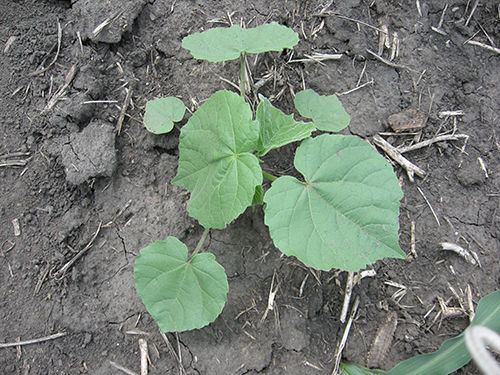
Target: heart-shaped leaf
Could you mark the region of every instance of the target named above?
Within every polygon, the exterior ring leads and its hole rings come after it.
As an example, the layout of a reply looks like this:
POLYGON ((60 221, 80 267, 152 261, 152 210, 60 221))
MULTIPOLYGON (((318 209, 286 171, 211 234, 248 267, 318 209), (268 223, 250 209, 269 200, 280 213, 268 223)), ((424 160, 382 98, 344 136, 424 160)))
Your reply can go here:
POLYGON ((403 195, 396 176, 390 164, 365 141, 355 136, 327 135, 305 140, 297 150, 294 163, 297 170, 303 174, 305 182, 300 181, 293 177, 283 176, 274 181, 271 188, 265 194, 265 223, 270 227, 270 234, 276 246, 285 254, 295 256, 305 264, 323 270, 338 268, 343 270, 356 271, 375 261, 384 257, 404 258, 405 254, 398 245, 398 222, 399 202, 403 195))
POLYGON ((262 184, 262 171, 257 158, 253 153, 257 146, 259 135, 259 123, 252 120, 252 113, 248 104, 237 94, 223 90, 212 95, 193 115, 181 131, 179 148, 180 152, 177 175, 172 182, 185 187, 192 193, 188 206, 188 213, 207 228, 223 228, 242 213, 252 202, 256 186, 262 184))
POLYGON ((322 96, 310 89, 297 93, 294 100, 295 107, 302 116, 313 120, 314 124, 319 130, 331 132, 337 132, 342 130, 348 126, 350 121, 350 117, 342 106, 342 104, 336 95, 326 96, 322 96))
POLYGON ((256 117, 260 124, 260 136, 257 150, 259 155, 264 155, 272 149, 280 147, 287 144, 307 138, 315 130, 315 126, 311 123, 298 122, 294 120, 293 115, 286 115, 281 111, 273 106, 268 99, 259 94, 260 101, 256 113, 256 117))
POLYGON ((166 241, 157 241, 142 249, 135 262, 134 269, 134 276, 137 293, 142 300, 148 311, 158 323, 163 332, 183 331, 200 328, 214 321, 221 312, 227 299, 228 286, 227 277, 223 267, 217 263, 213 254, 209 253, 200 253, 188 260, 188 248, 175 237, 168 237, 166 241))
POLYGON ((260 25, 256 28, 244 29, 236 24, 228 28, 213 28, 203 32, 190 35, 184 38, 182 42, 182 46, 190 51, 193 56, 197 59, 206 60, 213 62, 218 62, 236 59, 243 53, 261 53, 269 51, 281 51, 286 48, 293 48, 298 42, 298 34, 288 27, 275 23, 260 25))
POLYGON ((163 134, 171 131, 175 122, 181 121, 183 119, 185 112, 185 107, 182 101, 175 97, 168 97, 164 98, 158 98, 147 102, 144 117, 144 124, 147 130, 155 134, 163 134))

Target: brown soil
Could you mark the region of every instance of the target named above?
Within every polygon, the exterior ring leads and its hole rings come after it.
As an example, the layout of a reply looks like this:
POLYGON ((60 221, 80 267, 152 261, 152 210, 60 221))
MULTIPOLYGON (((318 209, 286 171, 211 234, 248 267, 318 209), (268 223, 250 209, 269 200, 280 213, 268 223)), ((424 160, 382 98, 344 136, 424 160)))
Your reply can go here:
MULTIPOLYGON (((237 82, 238 63, 213 64, 195 61, 181 46, 181 39, 192 32, 227 23, 243 21, 250 27, 274 20, 293 28, 302 36, 293 59, 315 52, 344 54, 339 61, 288 63, 291 52, 266 54, 249 60, 256 81, 270 69, 276 69, 276 80, 269 80, 258 92, 275 99, 274 104, 286 112, 293 112, 292 92, 305 86, 323 94, 342 93, 368 81, 373 83, 339 97, 353 119, 347 131, 370 140, 373 135, 388 131, 387 116, 413 108, 427 117, 422 131, 383 136, 395 146, 453 131, 471 136, 464 148, 464 140, 444 142, 404 154, 428 174, 411 184, 403 169, 395 165, 405 193, 400 212, 400 245, 409 255, 407 260, 381 260, 371 267, 378 275, 363 279, 353 290, 361 303, 342 358, 364 365, 374 336, 390 311, 398 314, 398 324, 390 347, 380 366, 386 369, 411 356, 436 350, 445 339, 459 334, 469 323, 467 314, 435 319, 441 297, 451 307, 461 306, 452 289, 462 297, 469 284, 474 303, 500 286, 499 250, 500 142, 499 122, 500 74, 498 53, 465 43, 469 39, 500 43, 500 25, 496 2, 481 0, 469 23, 464 25, 471 11, 466 0, 450 1, 441 28, 445 36, 430 29, 438 26, 443 10, 442 1, 422 0, 420 15, 414 2, 352 0, 335 2, 322 17, 317 16, 327 1, 273 1, 111 0, 8 0, 0 3, 0 236, 0 342, 26 340, 64 331, 68 335, 47 342, 0 350, 0 374, 122 374, 110 364, 110 360, 140 373, 138 339, 143 336, 149 344, 150 374, 179 373, 179 366, 135 292, 133 281, 133 259, 142 247, 172 234, 194 247, 202 229, 186 213, 187 194, 169 182, 176 172, 178 131, 162 136, 149 135, 140 122, 146 101, 158 96, 177 95, 192 110, 219 88, 233 89, 218 76, 237 82), (366 49, 378 51, 378 35, 364 23, 399 33, 400 52, 393 62, 406 67, 392 67, 374 58, 366 49), (452 253, 439 250, 441 241, 453 242, 477 253, 481 268, 452 253), (101 222, 101 228, 92 246, 61 278, 57 271, 90 241, 101 222), (126 88, 134 90, 120 134, 115 131, 126 88), (74 65, 76 74, 52 109, 47 107, 74 65), (416 257, 410 255, 411 222, 415 222, 416 257), (463 116, 440 118, 439 111, 463 110, 463 116), (93 30, 110 16, 113 20, 95 36, 93 30), (27 159, 24 166, 12 165, 12 161, 27 159), (57 60, 59 22, 62 32, 57 60), (13 221, 19 223, 20 233, 15 233, 13 221), (394 283, 405 286, 400 295, 394 283), (343 17, 364 21, 359 24, 343 17)), ((230 282, 229 300, 220 318, 202 330, 167 335, 187 374, 331 374, 335 350, 345 327, 339 320, 346 274, 309 270, 294 258, 282 257, 272 244, 260 210, 249 210, 224 231, 212 231, 208 247, 227 270, 230 282), (279 285, 274 308, 262 322, 273 273, 279 285)), ((265 163, 277 175, 291 169, 293 146, 272 153, 265 163)), ((478 373, 471 363, 457 373, 478 373)))

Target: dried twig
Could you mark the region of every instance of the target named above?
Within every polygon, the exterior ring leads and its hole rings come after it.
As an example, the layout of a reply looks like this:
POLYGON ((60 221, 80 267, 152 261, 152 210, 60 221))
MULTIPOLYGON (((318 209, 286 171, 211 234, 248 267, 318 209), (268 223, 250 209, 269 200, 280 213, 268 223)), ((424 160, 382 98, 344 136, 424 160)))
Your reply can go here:
POLYGON ((467 305, 468 314, 470 322, 472 322, 474 318, 475 314, 474 305, 473 306, 472 295, 472 290, 469 284, 468 284, 466 289, 467 305))
POLYGON ((367 62, 365 59, 362 70, 359 76, 357 81, 356 86, 357 87, 359 86, 362 79, 365 73, 367 64, 367 62))
POLYGON ((410 229, 411 235, 410 250, 414 258, 417 258, 416 246, 415 242, 415 221, 411 221, 410 229))
POLYGON ((176 353, 172 345, 168 339, 165 333, 160 329, 160 334, 173 358, 175 359, 178 364, 180 374, 185 374, 186 372, 183 366, 181 357, 176 353))
POLYGON ((320 62, 330 60, 338 60, 342 58, 343 54, 330 54, 318 53, 314 52, 312 55, 304 54, 305 58, 290 60, 289 59, 288 63, 307 62, 320 62))
POLYGON ((399 147, 398 146, 397 151, 402 154, 411 151, 419 149, 430 145, 437 142, 464 139, 468 140, 469 136, 464 134, 449 134, 447 135, 443 135, 435 137, 431 139, 420 142, 413 145, 403 147, 399 147))
POLYGON ((353 283, 354 272, 348 271, 347 276, 345 291, 344 300, 341 312, 340 319, 341 322, 344 323, 347 317, 347 314, 352 293, 353 283))
POLYGON ((268 301, 268 303, 265 311, 260 321, 260 324, 262 324, 266 318, 270 310, 273 310, 274 306, 274 300, 279 288, 280 284, 278 282, 278 285, 273 289, 274 284, 276 275, 276 272, 274 272, 273 275, 269 292, 268 301))
POLYGON ((88 100, 81 103, 86 105, 89 104, 116 104, 119 102, 116 100, 88 100))
POLYGON ((465 43, 481 47, 488 50, 492 51, 498 54, 500 54, 500 48, 494 47, 481 42, 476 41, 472 40, 470 40, 465 43))
MULTIPOLYGON (((274 72, 268 72, 260 79, 256 82, 255 82, 254 86, 256 91, 260 89, 264 84, 273 78, 274 74, 274 72)), ((233 84, 233 83, 229 81, 228 83, 233 84)))
POLYGON ((479 0, 475 0, 470 13, 465 23, 465 26, 468 26, 469 23, 479 3, 479 0))
POLYGON ((117 369, 117 370, 121 371, 126 374, 129 375, 138 375, 137 373, 129 369, 114 362, 113 361, 109 361, 110 365, 117 369))
POLYGON ((106 26, 110 24, 116 19, 120 17, 124 12, 124 10, 120 10, 118 11, 117 11, 112 14, 94 29, 92 32, 93 37, 96 37, 106 26))
POLYGON ((65 82, 63 84, 55 94, 51 97, 46 106, 42 112, 42 114, 46 113, 48 111, 53 108, 56 103, 65 95, 67 89, 74 78, 76 74, 77 70, 77 66, 73 65, 68 72, 65 78, 65 82))
POLYGON ((438 114, 439 118, 441 118, 451 116, 461 116, 465 115, 465 112, 462 110, 457 110, 453 111, 440 111, 438 114))
POLYGON ((80 251, 69 261, 54 274, 51 276, 57 279, 61 279, 65 274, 68 269, 91 248, 100 231, 102 226, 102 222, 100 222, 96 231, 91 239, 84 248, 80 251))
POLYGON ((46 67, 38 69, 38 70, 29 74, 30 77, 42 74, 48 70, 49 70, 52 65, 54 65, 58 58, 60 52, 62 37, 62 29, 60 24, 59 22, 57 23, 58 33, 57 31, 58 36, 56 53, 52 61, 46 67))
POLYGON ((130 103, 132 95, 132 88, 127 89, 127 93, 122 106, 121 109, 119 118, 117 122, 117 134, 120 135, 123 123, 125 117, 126 111, 130 103))
POLYGON ((342 19, 344 19, 355 23, 361 25, 368 27, 379 32, 382 32, 383 30, 379 28, 369 24, 363 21, 355 19, 345 16, 329 11, 326 11, 321 13, 313 15, 315 16, 322 17, 332 15, 342 19))
POLYGON ((50 265, 48 263, 47 265, 43 271, 41 271, 40 276, 35 287, 33 295, 36 296, 40 290, 42 286, 43 283, 47 277, 49 273, 50 269, 50 265))
POLYGON ((343 350, 345 346, 351 327, 359 305, 359 297, 356 297, 355 301, 350 313, 349 318, 340 343, 338 347, 335 354, 335 363, 331 375, 337 375, 338 373, 341 359, 343 350))
POLYGON ((148 332, 146 332, 136 328, 130 330, 128 330, 124 333, 131 335, 143 335, 148 336, 151 334, 148 332))
POLYGON ((363 278, 368 277, 374 277, 377 275, 375 270, 371 269, 366 269, 368 270, 365 270, 355 274, 353 280, 353 286, 357 285, 363 278))
POLYGON ((21 235, 21 229, 20 225, 19 220, 18 218, 15 218, 11 221, 13 226, 14 236, 16 236, 17 237, 21 235))
POLYGON ((442 27, 444 20, 445 13, 448 7, 448 4, 446 3, 441 15, 438 26, 437 27, 431 26, 431 29, 436 32, 442 35, 447 35, 447 34, 442 28, 442 27))
POLYGON ((307 272, 303 280, 300 285, 299 290, 298 297, 302 297, 303 291, 307 280, 309 276, 309 272, 308 274, 307 272))
POLYGON ((389 156, 404 168, 407 172, 410 181, 414 183, 414 176, 415 174, 420 177, 424 177, 426 173, 421 169, 409 161, 401 155, 400 151, 386 141, 378 135, 373 136, 373 142, 379 147, 385 151, 389 156))
POLYGON ((493 40, 486 31, 481 24, 478 23, 478 25, 485 35, 488 40, 492 46, 495 46, 495 44, 493 40))
POLYGON ((218 78, 224 82, 228 83, 230 85, 237 90, 240 90, 240 87, 238 85, 231 81, 219 75, 218 74, 218 78))
POLYGON ((12 250, 16 245, 15 243, 9 240, 5 240, 2 244, 0 248, 0 255, 3 256, 12 250), (5 244, 9 245, 6 247, 4 247, 5 244))
POLYGON ((439 226, 440 226, 440 222, 438 217, 432 206, 427 198, 421 189, 417 185, 417 189, 421 195, 424 199, 431 211, 438 225, 439 226))
POLYGON ((374 81, 373 79, 369 81, 355 87, 355 88, 345 91, 346 92, 336 93, 337 97, 338 96, 346 95, 356 91, 366 86, 374 83, 374 81))
POLYGON ((474 265, 477 265, 478 263, 473 255, 467 250, 458 245, 452 243, 446 242, 439 243, 441 244, 442 250, 445 250, 452 251, 459 255, 463 258, 468 262, 474 265))
POLYGON ((7 40, 4 47, 3 53, 6 54, 9 50, 12 44, 16 41, 17 37, 15 36, 10 36, 7 40))
POLYGON ((8 154, 0 155, 0 160, 4 160, 7 159, 20 157, 25 156, 29 156, 30 154, 31 153, 23 152, 14 152, 8 154))
POLYGON ((385 281, 384 284, 391 286, 398 289, 391 295, 391 299, 398 304, 399 304, 402 299, 407 293, 408 289, 406 286, 396 282, 392 281, 388 280, 390 281, 385 281))
POLYGON ((389 66, 398 69, 404 69, 411 70, 408 66, 404 65, 397 64, 390 61, 381 56, 374 52, 369 49, 366 49, 366 51, 380 61, 389 66))
POLYGON ((481 157, 477 157, 478 162, 480 166, 480 167, 484 173, 485 174, 485 178, 489 178, 489 175, 487 169, 486 164, 482 158, 481 157))
POLYGON ((431 30, 432 30, 444 36, 448 35, 445 31, 439 28, 432 26, 431 25, 431 30))
POLYGON ((25 160, 16 160, 8 161, 0 163, 0 167, 8 167, 10 166, 15 167, 19 167, 27 165, 28 159, 25 160))
POLYGON ((5 348, 17 346, 22 346, 27 345, 44 342, 47 341, 59 338, 67 335, 67 333, 65 332, 60 332, 55 334, 40 338, 22 341, 13 342, 9 343, 0 343, 0 349, 5 348))
POLYGON ((465 311, 461 308, 457 307, 451 307, 447 306, 447 305, 451 299, 447 300, 449 301, 444 301, 443 297, 437 296, 438 302, 440 306, 440 314, 435 315, 437 316, 441 316, 441 320, 439 326, 442 322, 442 320, 451 317, 456 317, 463 316, 465 315, 465 311))
POLYGON ((140 353, 141 363, 141 371, 140 375, 148 375, 148 349, 146 340, 145 340, 141 338, 138 342, 139 342, 140 353))
POLYGON ((21 167, 26 165, 31 158, 32 157, 29 157, 25 159, 20 159, 21 157, 30 155, 29 153, 21 152, 16 152, 12 153, 3 155, 0 155, 0 160, 5 160, 7 161, 0 162, 0 167, 21 167), (11 159, 13 160, 8 160, 11 159))

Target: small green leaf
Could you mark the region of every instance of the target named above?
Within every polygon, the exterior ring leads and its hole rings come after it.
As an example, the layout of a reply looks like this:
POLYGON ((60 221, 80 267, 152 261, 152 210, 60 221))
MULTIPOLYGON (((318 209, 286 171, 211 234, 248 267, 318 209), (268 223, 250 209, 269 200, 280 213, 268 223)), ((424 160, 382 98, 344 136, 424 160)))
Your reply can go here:
POLYGON ((342 106, 342 104, 336 95, 326 96, 322 96, 310 89, 297 93, 294 100, 295 106, 299 113, 304 117, 313 119, 314 124, 319 130, 331 132, 337 132, 342 130, 348 126, 350 121, 350 117, 342 106))
POLYGON ((172 123, 180 121, 183 119, 185 112, 185 107, 182 101, 175 97, 167 97, 165 98, 158 98, 147 102, 144 117, 144 124, 147 130, 155 134, 162 134, 170 132, 175 124, 172 123))
POLYGON ((181 131, 179 148, 180 152, 178 171, 173 183, 184 187, 192 193, 188 206, 188 212, 206 228, 223 228, 242 213, 252 202, 256 186, 262 184, 262 171, 257 158, 253 153, 257 146, 259 134, 259 123, 252 120, 252 112, 248 104, 237 94, 224 90, 215 93, 196 111, 181 131))
POLYGON ((286 115, 281 111, 273 106, 268 99, 259 94, 260 101, 256 113, 256 117, 260 124, 260 133, 258 147, 258 155, 262 156, 272 149, 277 148, 290 143, 304 139, 310 136, 315 127, 312 123, 296 122, 292 115, 286 115))
POLYGON ((323 270, 338 268, 343 270, 356 271, 377 260, 386 257, 404 258, 405 254, 398 245, 398 225, 399 202, 403 195, 397 178, 390 164, 365 141, 355 136, 332 135, 328 134, 305 140, 297 149, 294 162, 295 168, 304 175, 305 183, 290 176, 283 176, 274 181, 264 197, 265 207, 265 223, 270 227, 270 234, 277 248, 287 255, 295 256, 305 264, 323 270))
MULTIPOLYGON (((464 339, 465 331, 453 338, 446 340, 438 350, 432 353, 420 355, 411 358, 400 363, 387 373, 387 375, 425 375, 429 374, 440 375, 445 375, 455 371, 469 362, 472 357, 467 350, 464 339)), ((482 325, 496 332, 500 332, 500 289, 480 299, 475 316, 469 327, 476 325, 482 325)))
POLYGON ((228 286, 227 277, 223 267, 217 263, 213 254, 209 253, 201 253, 188 260, 188 248, 175 237, 168 237, 166 241, 157 241, 142 249, 135 262, 134 269, 134 276, 137 293, 142 300, 148 311, 158 323, 163 332, 183 331, 200 328, 214 321, 221 312, 227 299, 228 286))
POLYGON ((203 32, 190 35, 184 38, 182 42, 182 46, 190 51, 193 56, 197 59, 206 60, 213 62, 218 62, 236 59, 243 53, 251 53, 255 54, 270 51, 281 51, 286 48, 293 48, 298 42, 298 34, 288 27, 274 23, 260 25, 256 28, 244 29, 237 25, 234 25, 228 28, 213 28, 203 32))

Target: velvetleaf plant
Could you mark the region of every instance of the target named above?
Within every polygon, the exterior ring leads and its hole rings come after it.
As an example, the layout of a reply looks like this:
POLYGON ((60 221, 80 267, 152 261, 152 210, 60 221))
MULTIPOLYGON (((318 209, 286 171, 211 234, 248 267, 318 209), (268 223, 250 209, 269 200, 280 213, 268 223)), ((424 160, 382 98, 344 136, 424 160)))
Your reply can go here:
MULTIPOLYGON (((402 192, 392 166, 365 141, 358 137, 335 134, 325 134, 312 138, 314 130, 339 131, 348 126, 350 119, 336 96, 320 96, 310 89, 296 94, 295 105, 300 114, 313 122, 297 121, 274 106, 262 94, 254 116, 245 98, 245 55, 293 48, 298 42, 298 35, 291 29, 272 22, 249 30, 234 25, 228 28, 215 28, 187 36, 181 43, 195 58, 215 62, 240 59, 240 95, 226 90, 217 91, 194 112, 180 133, 178 171, 172 183, 186 188, 191 193, 187 210, 205 229, 194 251, 189 256, 187 247, 175 237, 153 243, 141 250, 135 261, 134 276, 138 295, 164 332, 181 331, 204 327, 221 313, 227 299, 228 283, 224 269, 210 252, 199 253, 210 229, 223 229, 252 205, 264 204, 265 223, 269 228, 273 243, 285 254, 294 256, 308 266, 328 271, 333 268, 356 271, 384 257, 403 258, 405 254, 398 245, 398 212, 402 192), (296 151, 294 166, 303 175, 302 180, 289 176, 276 177, 262 169, 260 158, 271 150, 296 141, 303 141, 296 151), (262 185, 264 177, 273 183, 265 193, 262 185)), ((158 98, 146 106, 145 121, 147 129, 171 128, 170 122, 180 120, 180 110, 170 104, 163 106, 158 98)))

